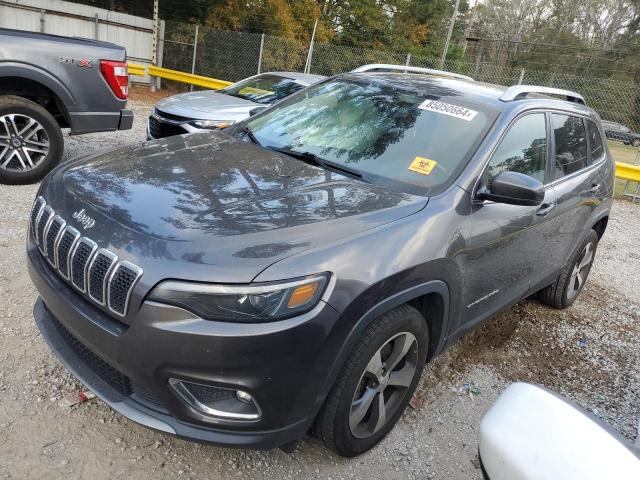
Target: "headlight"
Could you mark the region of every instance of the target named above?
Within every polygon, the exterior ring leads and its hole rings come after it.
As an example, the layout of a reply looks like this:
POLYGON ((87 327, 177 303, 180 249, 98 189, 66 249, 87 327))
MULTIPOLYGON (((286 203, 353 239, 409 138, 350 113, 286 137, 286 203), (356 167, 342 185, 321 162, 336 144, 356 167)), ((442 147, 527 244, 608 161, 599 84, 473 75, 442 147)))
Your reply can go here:
POLYGON ((149 300, 176 306, 186 309, 205 319, 234 322, 258 322, 279 320, 307 312, 317 305, 328 283, 330 274, 324 273, 299 279, 278 283, 243 285, 219 285, 174 281, 166 281, 159 284, 149 295, 149 300))
POLYGON ((235 123, 235 120, 197 120, 189 123, 193 126, 197 128, 208 129, 221 129, 229 126, 235 123))

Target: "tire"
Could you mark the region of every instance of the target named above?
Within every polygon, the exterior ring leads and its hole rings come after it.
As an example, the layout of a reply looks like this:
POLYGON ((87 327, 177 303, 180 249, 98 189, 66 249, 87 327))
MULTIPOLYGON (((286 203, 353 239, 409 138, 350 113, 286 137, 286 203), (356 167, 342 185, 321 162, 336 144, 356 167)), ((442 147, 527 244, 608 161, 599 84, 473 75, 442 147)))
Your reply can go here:
POLYGON ((34 102, 17 96, 0 96, 0 183, 11 184, 23 184, 34 183, 40 180, 60 162, 64 147, 62 133, 58 124, 51 114, 41 106, 34 102))
POLYGON ((414 308, 408 305, 401 305, 372 322, 356 343, 316 419, 314 431, 326 446, 342 456, 351 457, 361 454, 376 445, 393 427, 404 411, 416 388, 426 361, 429 339, 427 324, 423 316, 414 308), (379 422, 380 401, 381 397, 384 404, 384 420, 379 422), (385 367, 394 363, 393 371, 385 373, 385 367), (370 404, 368 408, 354 408, 355 403, 363 406, 370 404), (400 354, 408 344, 406 356, 400 354), (403 386, 393 385, 394 379, 403 386), (373 375, 372 370, 377 370, 380 375, 373 375), (399 357, 399 362, 393 361, 399 357), (357 414, 365 412, 364 416, 357 414))
POLYGON ((640 139, 634 139, 631 143, 632 146, 636 147, 640 147, 640 139))
POLYGON ((559 309, 563 309, 571 306, 584 286, 590 271, 596 251, 599 239, 597 234, 594 230, 590 230, 590 232, 580 245, 560 274, 557 280, 552 284, 538 292, 538 299, 543 303, 549 306, 559 309), (584 255, 589 255, 590 251, 590 258, 584 255), (587 263, 583 262, 588 258, 587 263))

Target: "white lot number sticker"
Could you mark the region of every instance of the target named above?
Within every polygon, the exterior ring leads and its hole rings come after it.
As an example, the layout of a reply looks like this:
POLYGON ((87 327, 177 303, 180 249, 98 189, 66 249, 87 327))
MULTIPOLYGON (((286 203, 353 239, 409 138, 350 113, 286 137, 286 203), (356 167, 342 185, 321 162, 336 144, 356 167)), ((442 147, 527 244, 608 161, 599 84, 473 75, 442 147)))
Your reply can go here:
POLYGON ((468 121, 471 121, 476 116, 478 112, 467 108, 434 100, 426 100, 417 107, 424 110, 425 110, 443 114, 451 116, 468 121))

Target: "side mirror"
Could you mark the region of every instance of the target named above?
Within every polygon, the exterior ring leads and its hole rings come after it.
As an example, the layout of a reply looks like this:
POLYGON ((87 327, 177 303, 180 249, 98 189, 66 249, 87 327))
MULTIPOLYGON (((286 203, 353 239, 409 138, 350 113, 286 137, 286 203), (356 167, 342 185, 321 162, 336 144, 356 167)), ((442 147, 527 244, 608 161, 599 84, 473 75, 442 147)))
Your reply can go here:
POLYGON ((249 111, 249 116, 253 116, 261 112, 267 108, 269 107, 256 107, 249 111))
POLYGON ((477 198, 481 200, 488 200, 500 203, 525 206, 538 206, 543 202, 545 194, 544 187, 541 182, 532 177, 516 172, 503 172, 496 176, 491 183, 490 188, 482 187, 477 194, 477 198))

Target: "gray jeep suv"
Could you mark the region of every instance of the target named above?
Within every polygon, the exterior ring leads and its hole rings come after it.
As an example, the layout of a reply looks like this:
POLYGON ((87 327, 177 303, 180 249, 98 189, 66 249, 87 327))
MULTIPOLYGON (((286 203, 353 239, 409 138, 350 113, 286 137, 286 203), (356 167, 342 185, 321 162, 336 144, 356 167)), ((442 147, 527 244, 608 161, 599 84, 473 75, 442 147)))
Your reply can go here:
POLYGON ((597 116, 576 93, 528 86, 496 87, 444 72, 377 66, 327 79, 224 131, 177 136, 123 148, 61 165, 42 183, 32 211, 27 248, 30 275, 40 295, 34 307, 35 320, 44 338, 68 369, 115 410, 143 425, 183 437, 230 446, 286 449, 310 431, 341 455, 354 456, 374 446, 396 424, 416 388, 424 365, 463 334, 503 308, 537 292, 541 301, 558 309, 570 306, 586 282, 599 239, 605 231, 612 201, 614 169, 597 116), (559 100, 540 93, 560 94, 559 100))

